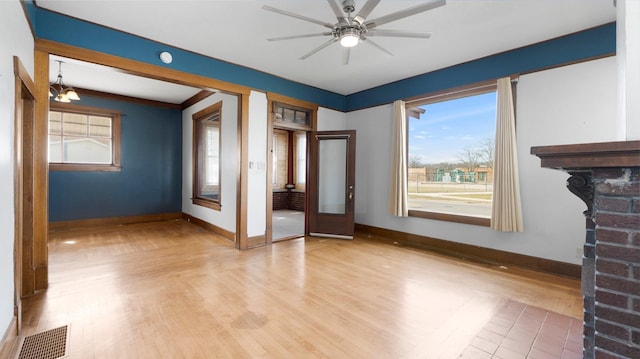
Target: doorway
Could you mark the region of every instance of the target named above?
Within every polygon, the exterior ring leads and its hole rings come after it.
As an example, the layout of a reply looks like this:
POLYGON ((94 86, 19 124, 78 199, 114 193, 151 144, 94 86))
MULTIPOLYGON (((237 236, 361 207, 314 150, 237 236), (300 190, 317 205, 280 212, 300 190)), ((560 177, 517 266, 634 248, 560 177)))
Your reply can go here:
POLYGON ((274 242, 302 237, 307 233, 307 215, 308 195, 307 191, 308 149, 308 135, 316 129, 318 106, 312 103, 268 92, 268 141, 267 190, 267 245, 274 242))
POLYGON ((272 213, 271 217, 272 225, 272 242, 302 237, 305 233, 306 173, 307 148, 306 143, 307 135, 306 131, 281 128, 274 128, 271 138, 272 144, 272 172, 271 176, 272 190, 272 213))

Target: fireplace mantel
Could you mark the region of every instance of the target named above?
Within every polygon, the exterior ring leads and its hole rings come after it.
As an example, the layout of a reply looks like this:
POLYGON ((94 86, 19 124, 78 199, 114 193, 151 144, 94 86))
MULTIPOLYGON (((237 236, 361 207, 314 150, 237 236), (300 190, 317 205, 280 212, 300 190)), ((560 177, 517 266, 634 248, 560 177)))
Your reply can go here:
POLYGON ((640 141, 621 141, 619 142, 610 142, 564 145, 540 146, 531 148, 531 154, 535 155, 541 159, 541 166, 547 168, 570 170, 576 169, 599 168, 622 167, 633 167, 640 166, 640 141))
POLYGON ((586 232, 582 270, 582 290, 584 302, 584 358, 591 359, 602 357, 621 358, 640 358, 640 141, 626 141, 584 144, 531 147, 531 153, 541 158, 541 167, 563 170, 572 176, 567 180, 567 188, 586 203, 587 209, 584 213, 586 217, 586 232))

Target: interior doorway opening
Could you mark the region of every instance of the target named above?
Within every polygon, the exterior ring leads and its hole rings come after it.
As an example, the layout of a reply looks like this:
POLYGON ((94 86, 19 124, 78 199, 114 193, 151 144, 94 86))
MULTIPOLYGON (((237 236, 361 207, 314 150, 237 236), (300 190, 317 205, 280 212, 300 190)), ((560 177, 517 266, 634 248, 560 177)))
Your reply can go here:
POLYGON ((272 138, 272 214, 271 218, 272 224, 272 241, 275 242, 304 236, 305 230, 306 183, 307 141, 307 131, 278 128, 274 128, 272 138))

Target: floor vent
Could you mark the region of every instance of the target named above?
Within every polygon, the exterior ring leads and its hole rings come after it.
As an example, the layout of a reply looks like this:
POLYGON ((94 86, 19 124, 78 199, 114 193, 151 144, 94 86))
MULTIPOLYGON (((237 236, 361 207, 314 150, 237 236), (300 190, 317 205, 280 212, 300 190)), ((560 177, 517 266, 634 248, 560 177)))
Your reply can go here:
POLYGON ((63 326, 24 337, 21 344, 17 359, 56 359, 65 357, 66 355, 68 344, 68 325, 63 326))

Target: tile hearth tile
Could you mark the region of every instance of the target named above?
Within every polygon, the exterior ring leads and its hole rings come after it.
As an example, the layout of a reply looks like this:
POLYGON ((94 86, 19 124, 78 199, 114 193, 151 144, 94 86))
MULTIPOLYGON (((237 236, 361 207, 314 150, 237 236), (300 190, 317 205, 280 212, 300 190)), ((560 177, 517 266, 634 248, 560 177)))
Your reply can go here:
POLYGON ((582 321, 571 317, 514 301, 508 300, 503 306, 476 336, 460 357, 461 358, 529 359, 556 359, 560 358, 573 359, 582 357, 582 321))

